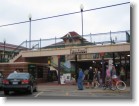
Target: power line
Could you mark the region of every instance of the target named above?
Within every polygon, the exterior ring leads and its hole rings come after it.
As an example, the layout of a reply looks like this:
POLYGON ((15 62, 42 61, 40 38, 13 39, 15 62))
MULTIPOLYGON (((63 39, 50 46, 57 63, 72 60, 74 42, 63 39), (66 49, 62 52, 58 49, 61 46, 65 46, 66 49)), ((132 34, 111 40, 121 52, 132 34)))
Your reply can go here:
MULTIPOLYGON (((37 21, 47 19, 59 17, 69 15, 80 13, 80 11, 76 12, 75 12, 63 14, 59 15, 53 16, 42 18, 31 20, 32 21, 37 21)), ((106 6, 95 8, 87 10, 82 11, 85 12, 96 10, 107 8, 111 7, 118 6, 126 4, 129 4, 131 2, 125 2, 123 3, 117 4, 106 6)), ((13 25, 25 23, 29 22, 31 21, 25 21, 21 22, 13 23, 10 24, 0 25, 0 27, 10 26, 13 25)))

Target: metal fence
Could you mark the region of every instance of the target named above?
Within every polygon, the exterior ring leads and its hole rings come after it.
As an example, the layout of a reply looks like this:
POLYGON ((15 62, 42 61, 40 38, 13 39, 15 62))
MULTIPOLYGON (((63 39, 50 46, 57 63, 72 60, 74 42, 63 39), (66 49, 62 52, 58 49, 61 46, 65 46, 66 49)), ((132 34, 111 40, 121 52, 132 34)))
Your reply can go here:
POLYGON ((101 33, 93 34, 83 35, 83 39, 81 35, 80 36, 76 36, 74 37, 70 36, 68 39, 74 40, 76 37, 80 37, 80 40, 83 40, 83 42, 78 44, 72 43, 68 44, 64 43, 63 39, 61 37, 59 38, 55 38, 57 37, 53 38, 47 39, 31 40, 31 42, 29 41, 25 41, 20 44, 15 50, 10 53, 12 53, 11 58, 12 58, 16 55, 22 50, 36 50, 41 49, 39 50, 43 49, 58 48, 64 48, 68 46, 79 46, 96 45, 108 45, 122 43, 130 43, 130 30, 125 30, 127 31, 123 31, 111 32, 112 31, 105 33, 101 33), (29 46, 31 43, 31 48, 29 48, 29 46))

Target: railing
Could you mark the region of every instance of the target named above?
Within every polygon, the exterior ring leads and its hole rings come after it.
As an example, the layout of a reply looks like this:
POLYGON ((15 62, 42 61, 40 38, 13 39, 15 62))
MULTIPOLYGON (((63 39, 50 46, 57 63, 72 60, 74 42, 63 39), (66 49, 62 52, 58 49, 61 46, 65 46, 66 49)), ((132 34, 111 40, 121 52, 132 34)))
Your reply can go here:
POLYGON ((20 53, 20 51, 24 50, 28 50, 29 49, 25 47, 22 45, 26 42, 25 41, 23 42, 16 48, 12 51, 8 60, 9 62, 9 60, 14 58, 14 57, 20 53))
POLYGON ((83 39, 82 36, 77 36, 73 37, 69 36, 68 38, 65 38, 69 40, 69 42, 67 43, 65 43, 62 38, 56 38, 56 37, 54 38, 46 39, 32 40, 31 42, 29 41, 25 41, 20 44, 16 49, 11 52, 11 58, 8 59, 10 59, 14 58, 21 50, 37 50, 46 49, 59 48, 63 48, 71 46, 79 46, 96 45, 107 45, 121 43, 130 43, 130 30, 125 30, 127 31, 123 31, 111 32, 112 31, 105 33, 101 33, 93 34, 83 35, 83 39), (83 40, 83 43, 80 42, 76 43, 76 39, 78 38, 79 40, 83 40), (29 48, 30 42, 31 44, 31 48, 29 48))

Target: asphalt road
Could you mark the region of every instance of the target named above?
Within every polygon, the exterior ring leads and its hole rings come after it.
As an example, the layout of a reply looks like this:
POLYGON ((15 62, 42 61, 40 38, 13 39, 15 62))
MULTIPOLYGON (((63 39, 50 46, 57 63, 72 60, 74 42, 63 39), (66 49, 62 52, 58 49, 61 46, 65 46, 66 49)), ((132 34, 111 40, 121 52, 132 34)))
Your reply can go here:
POLYGON ((92 99, 90 98, 94 99, 92 98, 97 99, 131 99, 131 94, 129 93, 93 93, 89 92, 91 93, 83 92, 78 93, 72 92, 55 92, 43 91, 39 91, 32 94, 22 93, 12 93, 11 91, 11 94, 7 96, 4 95, 3 92, 0 92, 0 96, 3 97, 7 97, 7 99, 29 99, 27 98, 36 99, 83 99, 81 98, 85 99, 89 99, 87 98, 92 99))
POLYGON ((40 85, 42 86, 38 86, 38 92, 34 92, 33 94, 29 94, 25 92, 16 93, 12 92, 10 92, 10 94, 5 96, 3 92, 4 91, 0 91, 0 97, 7 97, 7 99, 26 99, 30 98, 35 99, 83 99, 81 98, 86 99, 94 99, 92 98, 97 99, 109 99, 107 98, 112 99, 131 99, 132 97, 131 92, 129 88, 127 90, 123 91, 117 91, 119 90, 113 91, 108 89, 106 90, 101 89, 103 88, 87 89, 81 90, 77 90, 77 87, 75 86, 57 86, 59 85, 54 86, 40 85))

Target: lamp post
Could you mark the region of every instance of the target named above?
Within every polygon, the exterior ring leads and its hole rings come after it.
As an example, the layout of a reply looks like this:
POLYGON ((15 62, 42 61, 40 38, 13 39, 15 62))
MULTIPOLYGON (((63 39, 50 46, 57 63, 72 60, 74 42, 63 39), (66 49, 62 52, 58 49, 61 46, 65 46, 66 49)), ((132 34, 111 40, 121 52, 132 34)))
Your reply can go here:
POLYGON ((29 14, 29 49, 31 49, 31 18, 32 18, 31 14, 29 14))
POLYGON ((81 17, 82 29, 82 46, 83 44, 83 11, 84 7, 81 3, 80 7, 81 13, 81 17))

